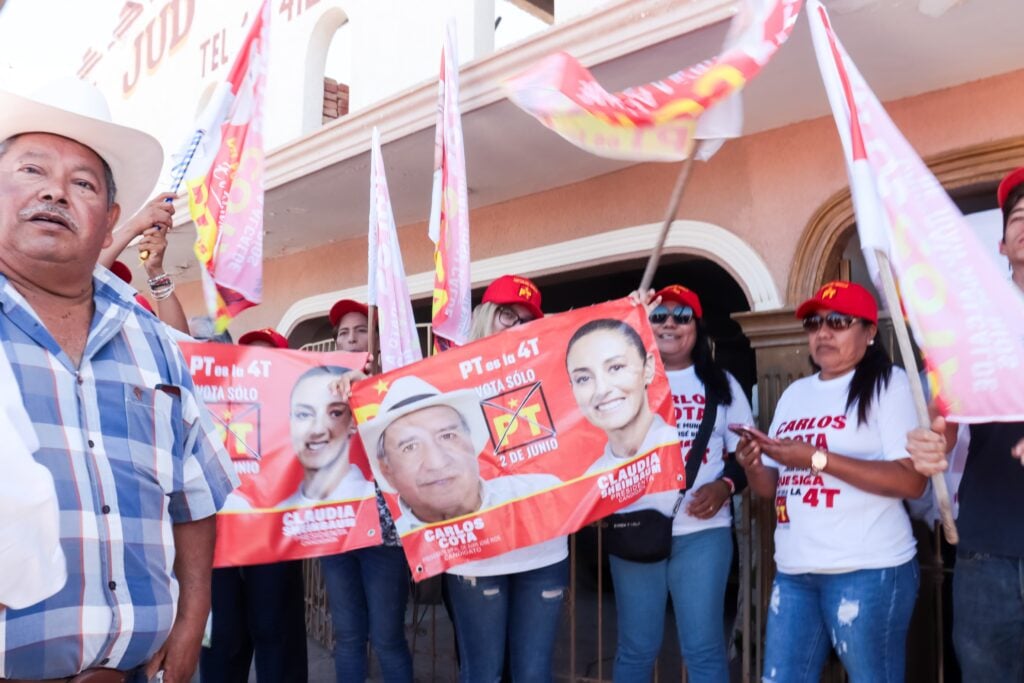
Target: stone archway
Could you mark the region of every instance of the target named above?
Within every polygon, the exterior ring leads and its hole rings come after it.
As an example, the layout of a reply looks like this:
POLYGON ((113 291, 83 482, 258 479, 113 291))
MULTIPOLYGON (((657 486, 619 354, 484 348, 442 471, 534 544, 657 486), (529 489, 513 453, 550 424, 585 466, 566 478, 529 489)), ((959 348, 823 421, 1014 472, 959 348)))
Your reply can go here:
MULTIPOLYGON (((850 192, 848 188, 837 193, 824 202, 808 223, 798 243, 786 293, 786 300, 791 306, 809 295, 823 282, 836 278, 840 256, 849 229, 856 223, 850 192)), ((1024 154, 1024 137, 1016 137, 996 142, 985 143, 942 154, 927 160, 929 168, 943 186, 951 193, 971 189, 994 189, 999 180, 1009 171, 1020 165, 1024 154)))
MULTIPOLYGON (((658 236, 661 223, 652 223, 602 233, 472 262, 473 286, 483 285, 506 273, 512 272, 531 277, 536 277, 562 271, 573 270, 645 256, 658 236)), ((718 264, 730 274, 745 292, 752 311, 768 311, 782 307, 783 301, 766 263, 756 251, 735 234, 717 225, 698 221, 676 220, 671 227, 665 243, 666 252, 684 252, 705 258, 718 264)), ((333 303, 340 298, 366 299, 366 286, 359 286, 313 296, 296 302, 285 313, 277 327, 287 337, 301 322, 324 315, 333 303)), ((410 294, 414 300, 432 295, 434 271, 426 271, 407 277, 410 294)))
POLYGON ((349 21, 349 17, 342 9, 335 7, 325 11, 318 20, 310 36, 307 48, 302 93, 302 109, 301 130, 303 134, 319 129, 322 123, 324 100, 324 79, 327 59, 331 44, 338 30, 349 21))

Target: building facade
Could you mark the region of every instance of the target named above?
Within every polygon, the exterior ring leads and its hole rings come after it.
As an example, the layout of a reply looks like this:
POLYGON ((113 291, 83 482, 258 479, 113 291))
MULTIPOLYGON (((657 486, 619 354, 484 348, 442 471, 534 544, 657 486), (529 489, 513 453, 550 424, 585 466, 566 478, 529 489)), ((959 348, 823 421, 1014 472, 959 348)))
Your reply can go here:
MULTIPOLYGON (((638 283, 679 168, 674 164, 631 164, 592 157, 543 128, 504 98, 501 83, 553 51, 566 50, 582 61, 610 91, 666 75, 717 53, 737 0, 630 0, 599 3, 465 0, 426 3, 394 0, 274 0, 269 91, 264 303, 239 315, 231 331, 276 326, 296 348, 331 337, 326 313, 336 299, 365 297, 370 132, 379 126, 395 216, 418 322, 429 322, 433 246, 427 237, 437 93, 436 77, 443 21, 449 13, 458 21, 463 121, 469 188, 473 283, 481 289, 499 274, 514 273, 534 278, 544 292, 545 309, 554 312, 626 295, 638 283), (517 33, 504 32, 516 17, 517 33)), ((776 400, 789 381, 809 372, 804 337, 791 310, 828 278, 865 279, 842 152, 816 67, 806 24, 802 18, 789 42, 744 93, 745 135, 726 144, 710 161, 697 164, 669 236, 657 286, 679 281, 700 293, 720 357, 753 395, 760 422, 767 426, 776 400)), ((1024 163, 1024 53, 1017 48, 1024 7, 1018 0, 962 1, 831 0, 834 28, 900 129, 965 212, 978 215, 979 233, 991 242, 995 187, 1002 174, 1024 163)), ((119 116, 157 134, 169 150, 176 148, 212 86, 224 77, 251 3, 171 0, 146 4, 115 44, 83 74, 104 87, 119 116), (153 106, 171 82, 174 101, 162 111, 153 106)), ((771 513, 748 505, 741 517, 740 578, 743 676, 757 672, 765 595, 771 579, 771 513)), ((934 536, 923 537, 922 626, 914 632, 919 680, 940 680, 944 570, 934 536)), ((203 311, 187 204, 180 201, 167 262, 187 311, 203 311)), ((599 662, 610 646, 598 616, 596 669, 573 649, 564 673, 578 679, 600 679, 611 671, 599 662)), ((573 610, 573 648, 582 626, 573 610)))

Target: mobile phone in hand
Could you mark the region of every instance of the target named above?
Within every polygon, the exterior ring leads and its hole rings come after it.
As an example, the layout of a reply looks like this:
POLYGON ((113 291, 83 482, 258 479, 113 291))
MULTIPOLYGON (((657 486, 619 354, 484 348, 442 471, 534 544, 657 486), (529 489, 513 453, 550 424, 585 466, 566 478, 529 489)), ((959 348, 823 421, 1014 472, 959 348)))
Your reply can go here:
POLYGON ((728 429, 741 437, 745 436, 756 441, 770 443, 776 441, 752 425, 748 425, 733 423, 728 425, 728 429))

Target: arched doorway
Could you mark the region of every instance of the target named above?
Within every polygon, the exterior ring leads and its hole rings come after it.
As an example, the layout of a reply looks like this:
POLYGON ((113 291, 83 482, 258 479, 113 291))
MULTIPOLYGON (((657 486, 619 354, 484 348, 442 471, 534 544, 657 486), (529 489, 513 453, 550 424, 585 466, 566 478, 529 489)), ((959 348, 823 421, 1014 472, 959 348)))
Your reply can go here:
POLYGON ((348 38, 351 28, 347 14, 339 8, 333 7, 324 12, 317 22, 309 38, 304 76, 302 103, 302 133, 306 134, 321 127, 326 120, 337 118, 342 115, 341 110, 343 104, 344 113, 348 112, 349 93, 348 84, 351 79, 351 42, 348 38), (326 72, 330 64, 331 73, 326 72))
MULTIPOLYGON (((848 247, 855 220, 849 189, 843 189, 824 202, 808 223, 796 248, 796 254, 787 287, 786 303, 794 305, 808 296, 821 284, 842 274, 844 252, 848 247)), ((1007 172, 1020 165, 1020 159, 1024 157, 1024 137, 1016 137, 996 142, 981 144, 943 154, 927 160, 928 167, 966 214, 995 206, 994 191, 999 181, 1007 172)))

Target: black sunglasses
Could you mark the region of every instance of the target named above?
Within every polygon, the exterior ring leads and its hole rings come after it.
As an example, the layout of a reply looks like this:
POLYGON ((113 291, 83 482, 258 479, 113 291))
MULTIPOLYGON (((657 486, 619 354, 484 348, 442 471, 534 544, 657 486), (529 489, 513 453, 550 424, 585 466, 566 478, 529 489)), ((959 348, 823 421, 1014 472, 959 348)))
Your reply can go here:
POLYGON ((678 325, 689 324, 694 318, 694 312, 691 306, 678 306, 670 311, 665 305, 659 305, 649 314, 649 319, 652 324, 664 324, 670 315, 678 325))
POLYGON ((824 325, 833 331, 841 331, 849 329, 856 322, 861 320, 854 316, 835 312, 831 312, 824 316, 817 314, 809 315, 803 318, 802 323, 803 328, 806 332, 813 333, 818 331, 824 325))

